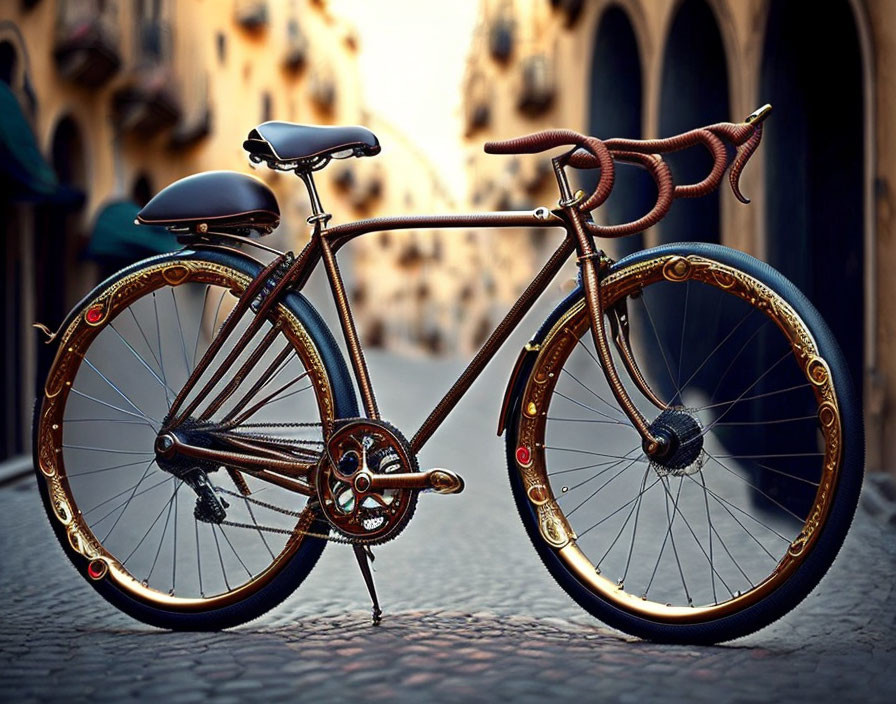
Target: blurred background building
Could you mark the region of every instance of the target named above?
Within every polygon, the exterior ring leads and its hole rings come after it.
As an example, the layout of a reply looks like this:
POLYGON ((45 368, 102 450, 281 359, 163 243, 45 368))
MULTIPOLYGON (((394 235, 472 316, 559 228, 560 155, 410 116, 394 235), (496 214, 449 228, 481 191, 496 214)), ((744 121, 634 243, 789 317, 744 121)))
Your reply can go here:
MULTIPOLYGON (((645 246, 680 240, 717 242, 746 251, 773 264, 807 294, 831 326, 845 354, 864 404, 869 471, 896 468, 896 281, 886 273, 896 260, 896 213, 893 206, 896 183, 896 138, 891 127, 896 119, 896 16, 889 0, 831 0, 820 4, 791 0, 482 0, 463 88, 465 132, 471 202, 477 209, 526 208, 556 201, 554 180, 544 160, 483 155, 481 143, 561 125, 600 137, 661 138, 717 121, 738 121, 766 102, 774 104, 762 145, 742 178, 743 190, 754 202, 744 208, 725 187, 711 197, 677 202, 663 222, 640 235, 606 244, 615 257, 645 246)), ((633 220, 652 207, 654 190, 650 179, 636 169, 621 167, 612 196, 595 217, 609 224, 633 220)), ((697 148, 668 159, 678 182, 695 182, 707 173, 709 158, 697 148)), ((508 241, 506 262, 524 265, 513 277, 520 283, 530 275, 527 258, 515 255, 508 241)), ((533 232, 531 247, 541 246, 533 232)))
MULTIPOLYGON (((869 469, 896 469, 896 388, 896 283, 884 267, 896 257, 896 138, 888 128, 896 116, 896 25, 890 0, 835 0, 813 4, 791 0, 483 0, 436 9, 398 1, 375 5, 320 0, 4 0, 0 6, 0 204, 5 247, 3 375, 4 427, 0 459, 26 451, 35 381, 49 362, 29 325, 35 319, 52 327, 103 272, 170 245, 163 235, 130 227, 136 208, 174 179, 205 169, 249 169, 240 145, 248 129, 267 119, 326 124, 367 124, 385 147, 379 158, 334 163, 319 180, 323 199, 338 221, 385 214, 528 208, 556 203, 556 188, 545 158, 484 156, 481 143, 560 125, 602 137, 661 137, 720 120, 739 120, 765 101, 776 106, 761 148, 744 175, 743 188, 754 204, 743 208, 727 191, 699 200, 677 202, 666 221, 641 235, 606 245, 613 256, 665 241, 698 240, 724 243, 766 259, 797 283, 828 319, 847 356, 866 408, 869 469), (406 101, 388 113, 370 100, 363 46, 375 41, 391 43, 392 54, 379 57, 392 82, 406 81, 406 101), (443 101, 429 109, 451 112, 456 130, 439 145, 409 129, 400 117, 433 95, 433 82, 443 101), (458 86, 444 71, 437 48, 449 40, 459 46, 458 86), (456 171, 444 156, 451 149, 466 158, 456 171)), ((365 341, 395 350, 466 354, 481 342, 553 246, 554 238, 537 232, 376 233, 346 248, 352 297, 365 341)), ((305 191, 288 175, 257 171, 276 192, 284 218, 273 244, 296 249, 307 239, 305 191)), ((652 187, 640 174, 620 169, 614 195, 597 216, 610 223, 634 219, 652 205, 652 187)), ((671 158, 676 178, 695 181, 705 174, 706 156, 695 150, 671 158)))

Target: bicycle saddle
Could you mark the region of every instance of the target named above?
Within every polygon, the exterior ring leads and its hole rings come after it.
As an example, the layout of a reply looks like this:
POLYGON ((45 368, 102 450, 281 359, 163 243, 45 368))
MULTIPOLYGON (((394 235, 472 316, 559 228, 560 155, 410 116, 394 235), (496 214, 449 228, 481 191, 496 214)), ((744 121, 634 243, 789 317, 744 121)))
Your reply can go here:
POLYGON ((258 126, 250 132, 247 139, 243 144, 243 148, 248 151, 253 161, 286 161, 315 162, 321 159, 372 156, 380 153, 380 145, 375 135, 369 130, 360 126, 315 126, 276 121, 269 121, 258 126))
POLYGON ((177 228, 192 228, 200 224, 218 231, 239 231, 248 227, 267 234, 278 225, 280 217, 279 207, 274 194, 266 184, 256 177, 231 171, 212 171, 189 176, 170 184, 150 200, 137 216, 139 224, 149 224, 177 228))

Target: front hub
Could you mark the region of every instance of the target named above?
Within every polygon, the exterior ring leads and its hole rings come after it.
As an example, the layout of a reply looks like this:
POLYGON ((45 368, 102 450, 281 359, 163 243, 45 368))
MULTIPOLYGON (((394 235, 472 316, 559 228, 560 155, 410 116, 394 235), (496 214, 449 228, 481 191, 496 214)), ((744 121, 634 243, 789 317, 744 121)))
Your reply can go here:
POLYGON ((672 475, 681 476, 697 472, 703 466, 703 427, 695 415, 683 408, 665 409, 649 427, 651 434, 661 440, 661 447, 659 451, 650 456, 651 465, 660 476, 672 475))

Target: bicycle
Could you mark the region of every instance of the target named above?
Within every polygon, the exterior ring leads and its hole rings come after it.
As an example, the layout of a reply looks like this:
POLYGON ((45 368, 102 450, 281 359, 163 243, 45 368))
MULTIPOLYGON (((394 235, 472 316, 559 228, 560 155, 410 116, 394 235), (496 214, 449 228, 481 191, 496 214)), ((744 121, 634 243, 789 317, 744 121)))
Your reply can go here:
POLYGON ((78 304, 50 340, 58 349, 34 416, 34 458, 44 505, 66 555, 104 598, 139 621, 169 629, 219 629, 247 622, 278 604, 303 582, 329 541, 351 544, 372 598, 374 623, 381 613, 369 566, 371 547, 397 537, 412 518, 420 491, 454 494, 465 488, 460 475, 445 469, 420 470, 415 457, 573 252, 580 270, 579 282, 522 349, 506 387, 497 433, 505 435, 511 491, 526 530, 548 571, 573 599, 603 622, 634 635, 665 642, 712 643, 752 633, 788 612, 814 588, 832 562, 852 521, 862 480, 864 453, 860 412, 841 353, 824 322, 803 295, 771 267, 740 252, 705 242, 668 244, 612 261, 593 240, 637 233, 662 219, 676 198, 701 196, 717 188, 725 171, 737 198, 739 175, 760 142, 767 105, 740 123, 720 123, 659 140, 597 139, 561 129, 484 146, 495 155, 565 150, 551 161, 560 191, 558 207, 519 212, 374 218, 330 227, 312 175, 335 159, 378 154, 377 137, 362 127, 317 127, 270 121, 253 129, 243 145, 253 162, 299 175, 311 199, 311 239, 298 255, 276 251, 248 234, 268 234, 280 221, 276 198, 260 180, 235 172, 209 172, 182 179, 160 192, 139 214, 138 222, 164 226, 177 234, 185 248, 133 264, 101 283, 78 304), (411 440, 381 418, 335 254, 354 237, 390 229, 556 227, 566 232, 563 241, 411 440), (657 184, 656 205, 635 222, 601 226, 589 215, 612 191, 616 161, 643 167, 657 184), (321 261, 327 273, 350 361, 351 373, 330 331, 300 290, 321 261), (676 186, 662 154, 698 145, 710 151, 714 165, 701 183, 676 186), (571 191, 568 168, 599 170, 595 192, 571 191), (263 249, 275 258, 266 266, 236 247, 263 249))

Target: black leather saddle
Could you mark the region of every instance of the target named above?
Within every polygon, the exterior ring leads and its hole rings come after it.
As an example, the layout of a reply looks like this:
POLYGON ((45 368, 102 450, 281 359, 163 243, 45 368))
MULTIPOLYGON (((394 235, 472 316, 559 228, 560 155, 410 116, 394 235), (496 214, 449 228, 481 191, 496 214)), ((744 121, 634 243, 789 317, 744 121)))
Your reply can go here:
POLYGON ((370 156, 378 154, 381 148, 376 136, 369 130, 360 126, 317 126, 275 121, 269 121, 258 126, 250 132, 247 139, 243 144, 244 149, 249 152, 254 161, 303 162, 313 165, 322 159, 370 156))
POLYGON ((261 180, 253 176, 230 171, 213 171, 193 175, 179 180, 166 187, 147 203, 137 216, 138 223, 157 225, 172 228, 195 230, 197 226, 205 224, 207 231, 238 232, 249 229, 265 233, 269 232, 278 225, 280 217, 279 207, 274 194, 261 180))

